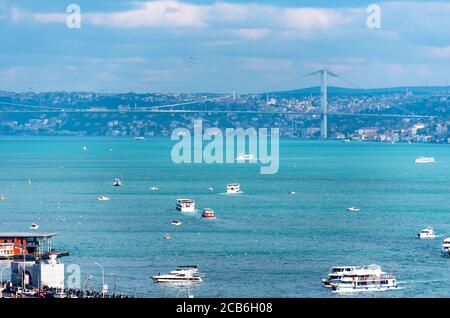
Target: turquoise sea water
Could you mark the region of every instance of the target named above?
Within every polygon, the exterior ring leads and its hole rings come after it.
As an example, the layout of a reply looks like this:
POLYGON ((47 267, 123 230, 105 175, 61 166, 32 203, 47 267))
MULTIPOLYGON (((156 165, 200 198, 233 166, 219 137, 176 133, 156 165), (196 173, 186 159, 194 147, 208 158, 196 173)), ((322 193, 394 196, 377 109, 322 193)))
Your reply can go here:
POLYGON ((288 139, 281 140, 279 173, 272 175, 260 175, 258 165, 175 165, 170 160, 171 142, 166 138, 152 138, 142 142, 124 138, 27 137, 1 137, 0 142, 0 193, 6 194, 7 200, 0 202, 0 231, 27 231, 32 222, 40 224, 40 231, 61 232, 54 243, 56 248, 70 251, 71 255, 62 259, 66 265, 74 263, 81 266, 83 282, 87 274, 95 275, 90 285, 100 290, 101 272, 95 261, 105 266, 106 281, 112 290, 115 273, 118 292, 150 297, 185 295, 177 288, 163 288, 150 280, 148 276, 169 271, 178 265, 196 264, 206 276, 204 282, 190 291, 197 297, 339 297, 322 287, 320 281, 334 265, 380 264, 387 271, 395 268, 401 290, 361 295, 357 297, 448 297, 450 293, 450 259, 440 256, 440 245, 445 236, 450 236, 450 145, 388 144, 364 142, 307 141, 288 139), (195 200, 199 208, 210 207, 216 211, 217 220, 202 220, 199 215, 183 215, 175 210, 175 199, 186 196, 195 200), (415 233, 432 224, 440 237, 434 240, 418 240, 415 233), (220 194, 230 182, 239 182, 245 194, 234 196, 220 194), (414 158, 421 155, 437 157, 436 164, 414 164, 414 158), (120 177, 124 185, 120 188, 112 188, 112 179, 120 177), (348 206, 361 207, 360 213, 346 213, 348 206), (170 222, 177 217, 183 221, 183 226, 173 227, 170 222), (95 199, 100 195, 109 195, 111 200, 103 203, 95 199), (171 240, 163 240, 162 234, 171 233, 171 240), (159 192, 148 191, 151 186, 161 187, 159 192), (288 196, 288 191, 295 191, 298 195, 288 196), (215 192, 207 192, 208 187, 213 187, 215 192))

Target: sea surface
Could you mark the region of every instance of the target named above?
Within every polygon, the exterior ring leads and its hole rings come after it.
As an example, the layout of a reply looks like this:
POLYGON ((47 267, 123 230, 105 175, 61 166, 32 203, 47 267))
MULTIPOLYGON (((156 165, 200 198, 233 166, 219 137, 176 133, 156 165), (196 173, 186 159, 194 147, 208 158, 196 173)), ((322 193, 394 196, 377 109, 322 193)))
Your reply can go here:
MULTIPOLYGON (((70 251, 70 256, 61 258, 66 265, 76 264, 80 265, 82 286, 90 274, 94 277, 87 281, 88 288, 100 289, 102 278, 101 263, 105 270, 105 281, 112 291, 145 297, 186 297, 188 290, 180 287, 164 287, 151 281, 150 275, 171 271, 178 265, 197 265, 205 275, 204 282, 191 288, 189 292, 196 297, 338 297, 322 286, 320 280, 327 275, 330 267, 340 265, 380 264, 386 271, 394 270, 402 290, 357 295, 353 297, 450 297, 450 259, 440 256, 441 241, 450 234, 450 146, 430 144, 395 144, 364 142, 312 141, 281 139, 279 173, 272 175, 261 175, 258 164, 173 164, 170 155, 173 143, 167 138, 149 138, 144 141, 136 141, 131 138, 51 137, 0 137, 0 191, 7 199, 0 202, 0 232, 27 231, 32 222, 39 224, 40 231, 61 233, 54 241, 54 248, 70 251), (200 214, 186 215, 175 210, 175 200, 182 197, 194 198, 199 208, 212 207, 218 216, 214 221, 201 219, 200 214), (418 240, 416 233, 429 225, 433 225, 439 236, 433 240, 418 240), (226 183, 240 182, 244 195, 225 195, 226 183), (435 164, 415 164, 414 159, 420 155, 437 157, 435 164), (114 188, 111 183, 115 177, 123 181, 123 187, 114 188), (107 202, 96 201, 99 195, 108 195, 112 199, 107 202), (350 213, 345 210, 352 205, 362 209, 357 213, 350 213), (181 219, 183 224, 177 228, 171 225, 173 219, 181 219), (171 234, 171 240, 163 240, 163 233, 171 234), (160 186, 160 191, 149 191, 152 186, 160 186), (297 195, 288 195, 288 191, 295 191, 297 195)), ((4 277, 11 275, 6 269, 4 277)))

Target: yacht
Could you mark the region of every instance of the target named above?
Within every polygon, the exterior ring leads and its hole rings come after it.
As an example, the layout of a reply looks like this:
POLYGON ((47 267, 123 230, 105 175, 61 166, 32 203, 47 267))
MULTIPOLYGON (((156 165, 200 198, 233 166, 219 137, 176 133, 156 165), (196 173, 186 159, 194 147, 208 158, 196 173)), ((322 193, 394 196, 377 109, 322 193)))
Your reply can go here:
POLYGON ((323 283, 325 287, 331 287, 331 281, 333 281, 336 283, 341 279, 343 278, 345 273, 349 273, 362 268, 362 266, 339 266, 331 268, 330 273, 329 273, 327 278, 322 279, 322 283, 323 283))
POLYGON ((360 210, 360 208, 355 207, 354 207, 347 208, 347 211, 352 212, 359 212, 360 210))
POLYGON ((196 212, 195 206, 195 202, 191 199, 177 199, 176 205, 176 209, 182 212, 196 212))
POLYGON ((450 256, 450 238, 445 238, 442 244, 441 251, 441 253, 445 255, 450 256))
POLYGON ((255 157, 251 154, 241 154, 237 156, 236 160, 239 161, 248 161, 255 160, 255 157))
POLYGON ((118 187, 122 186, 122 183, 120 179, 116 178, 117 179, 114 179, 113 185, 114 187, 118 187))
POLYGON ((197 266, 179 266, 176 270, 172 271, 168 274, 158 274, 151 277, 155 282, 160 283, 174 283, 197 282, 202 282, 202 278, 198 270, 197 266))
POLYGON ((179 220, 173 220, 172 223, 172 225, 177 226, 183 225, 181 224, 183 223, 179 220))
POLYGON ((395 277, 382 271, 380 265, 368 265, 349 272, 345 272, 342 278, 330 281, 333 293, 349 293, 366 292, 379 291, 394 290, 398 289, 397 283, 395 277))
POLYGON ((227 194, 236 194, 241 193, 240 185, 236 183, 232 184, 228 184, 227 187, 227 194))
POLYGON ((428 227, 417 233, 417 235, 420 239, 424 239, 435 238, 436 236, 436 234, 431 226, 428 227))
POLYGON ((35 223, 34 223, 30 225, 29 228, 30 229, 35 230, 39 229, 39 226, 35 223))
POLYGON ((152 191, 158 191, 161 189, 159 188, 160 187, 154 186, 149 189, 152 191))
POLYGON ((425 157, 421 156, 415 159, 415 163, 431 163, 435 162, 435 158, 433 157, 425 157))
POLYGON ((205 208, 202 214, 202 218, 209 219, 215 219, 216 217, 214 211, 210 208, 205 208))
POLYGON ((106 196, 100 196, 96 199, 99 201, 109 201, 110 199, 110 197, 106 196))

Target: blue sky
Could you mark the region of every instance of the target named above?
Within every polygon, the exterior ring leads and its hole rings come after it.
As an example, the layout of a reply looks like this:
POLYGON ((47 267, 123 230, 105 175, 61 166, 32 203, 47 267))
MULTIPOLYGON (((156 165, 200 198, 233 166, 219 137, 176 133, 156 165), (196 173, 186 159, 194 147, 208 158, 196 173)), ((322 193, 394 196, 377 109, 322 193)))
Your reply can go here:
MULTIPOLYGON (((227 1, 187 0, 137 1, 119 0, 111 1, 89 0, 56 1, 52 0, 0 0, 0 90, 28 91, 69 90, 112 92, 229 92, 233 90, 244 93, 276 89, 287 89, 317 85, 318 80, 313 78, 300 78, 296 81, 285 80, 326 67, 362 87, 376 87, 426 85, 444 85, 450 78, 450 3, 446 1, 390 1, 376 2, 381 8, 381 29, 371 29, 366 26, 367 6, 376 1, 312 1, 227 1), (81 7, 81 29, 68 29, 66 7, 74 2, 81 7)), ((337 80, 332 85, 349 86, 337 80)))

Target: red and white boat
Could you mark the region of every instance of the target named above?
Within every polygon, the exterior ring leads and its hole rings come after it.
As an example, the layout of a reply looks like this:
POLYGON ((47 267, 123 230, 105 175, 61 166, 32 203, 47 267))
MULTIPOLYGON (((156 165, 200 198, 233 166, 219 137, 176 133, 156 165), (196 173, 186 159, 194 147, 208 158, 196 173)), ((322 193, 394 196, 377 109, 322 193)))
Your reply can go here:
POLYGON ((214 211, 210 208, 205 208, 202 214, 202 218, 209 219, 215 219, 216 217, 214 211))

